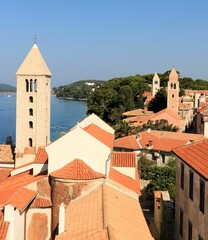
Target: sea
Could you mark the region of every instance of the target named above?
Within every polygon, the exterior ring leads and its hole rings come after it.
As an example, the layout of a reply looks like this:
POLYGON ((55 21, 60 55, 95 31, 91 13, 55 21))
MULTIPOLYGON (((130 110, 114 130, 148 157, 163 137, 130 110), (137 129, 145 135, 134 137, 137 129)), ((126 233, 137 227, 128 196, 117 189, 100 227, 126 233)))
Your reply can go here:
MULTIPOLYGON (((60 99, 54 96, 51 96, 51 130, 50 128, 51 133, 50 140, 53 141, 60 137, 60 132, 66 132, 79 122, 86 117, 87 106, 86 101, 70 100, 60 99)), ((4 144, 8 136, 12 136, 13 143, 15 143, 15 139, 16 117, 16 94, 0 94, 0 144, 4 144)))

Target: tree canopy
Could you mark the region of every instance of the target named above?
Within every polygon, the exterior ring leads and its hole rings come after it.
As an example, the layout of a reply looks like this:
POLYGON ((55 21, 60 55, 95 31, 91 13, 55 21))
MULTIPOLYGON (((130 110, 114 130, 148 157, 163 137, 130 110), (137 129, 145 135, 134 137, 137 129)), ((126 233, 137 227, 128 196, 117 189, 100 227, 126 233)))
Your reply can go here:
POLYGON ((138 106, 143 106, 142 104, 143 98, 143 94, 142 96, 143 91, 151 91, 145 78, 141 76, 137 75, 133 76, 121 78, 115 78, 107 82, 98 88, 97 88, 95 92, 90 95, 88 99, 88 113, 95 113, 108 123, 113 124, 122 119, 122 113, 126 111, 132 110, 138 108, 138 106))

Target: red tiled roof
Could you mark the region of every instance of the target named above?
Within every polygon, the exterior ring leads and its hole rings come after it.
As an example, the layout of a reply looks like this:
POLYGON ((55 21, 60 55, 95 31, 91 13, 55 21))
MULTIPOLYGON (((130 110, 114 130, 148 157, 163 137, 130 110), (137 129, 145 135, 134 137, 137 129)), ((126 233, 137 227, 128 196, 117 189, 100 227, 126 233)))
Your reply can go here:
POLYGON ((79 159, 76 159, 74 160, 63 167, 51 173, 50 175, 57 178, 69 179, 76 180, 89 180, 102 178, 106 177, 103 174, 95 171, 83 161, 79 159))
POLYGON ((143 98, 144 97, 152 96, 152 92, 146 92, 146 90, 143 94, 143 98))
POLYGON ((29 172, 25 172, 20 174, 19 174, 8 178, 0 184, 0 206, 4 206, 10 198, 14 195, 23 187, 29 184, 30 183, 37 181, 45 177, 44 175, 37 176, 29 175, 29 172))
POLYGON ((109 239, 130 240, 148 240, 153 239, 151 235, 146 222, 139 203, 134 199, 119 191, 114 188, 107 185, 104 185, 99 187, 95 190, 82 198, 72 201, 66 209, 65 232, 57 236, 55 240, 63 240, 67 239, 74 240, 111 240, 109 239))
POLYGON ((166 113, 172 117, 178 120, 181 120, 181 118, 179 114, 177 114, 171 110, 167 108, 164 109, 156 113, 150 117, 150 120, 154 120, 159 118, 157 117, 161 115, 164 113, 166 113))
POLYGON ((15 170, 12 168, 0 168, 0 184, 2 182, 7 178, 8 178, 12 170, 15 170))
POLYGON ((208 110, 208 106, 203 106, 205 107, 198 108, 197 111, 198 112, 202 113, 207 110, 208 110))
POLYGON ((140 146, 136 139, 134 135, 129 135, 131 136, 122 137, 124 138, 119 138, 114 141, 114 147, 123 148, 136 150, 140 148, 140 146))
POLYGON ((9 163, 14 163, 13 155, 12 153, 12 149, 10 145, 0 145, 0 162, 9 163))
POLYGON ((109 177, 112 180, 118 183, 127 188, 140 195, 141 195, 140 186, 139 181, 131 178, 112 168, 110 168, 109 177))
POLYGON ((173 152, 180 158, 194 169, 203 176, 207 179, 208 179, 208 140, 205 140, 188 146, 184 146, 173 149, 173 152))
POLYGON ((5 205, 9 204, 13 206, 19 210, 21 213, 25 208, 34 198, 37 194, 37 193, 31 190, 25 188, 21 188, 12 196, 11 196, 5 204, 5 205))
POLYGON ((111 161, 111 166, 116 167, 136 167, 136 157, 135 153, 131 152, 113 152, 113 153, 111 161))
POLYGON ((51 200, 43 198, 38 197, 37 196, 31 205, 30 208, 47 208, 52 206, 52 204, 51 200))
POLYGON ((150 132, 146 131, 142 132, 140 132, 140 136, 139 143, 141 144, 142 148, 146 148, 149 147, 149 140, 153 141, 152 142, 152 148, 150 149, 157 150, 166 151, 168 152, 172 150, 173 148, 181 146, 186 144, 189 143, 190 140, 196 141, 200 141, 205 139, 205 137, 203 135, 199 134, 193 134, 187 133, 175 132, 161 131, 151 130, 150 132))
POLYGON ((3 213, 4 212, 0 211, 0 239, 2 240, 6 240, 6 237, 9 225, 9 222, 5 222, 3 219, 3 213))
POLYGON ((34 163, 38 163, 43 164, 48 162, 48 155, 45 149, 45 147, 39 147, 37 153, 35 157, 34 163))
POLYGON ((91 135, 104 144, 110 148, 114 147, 113 146, 114 138, 114 134, 112 134, 102 129, 96 125, 92 123, 93 124, 91 124, 84 128, 85 131, 91 135))

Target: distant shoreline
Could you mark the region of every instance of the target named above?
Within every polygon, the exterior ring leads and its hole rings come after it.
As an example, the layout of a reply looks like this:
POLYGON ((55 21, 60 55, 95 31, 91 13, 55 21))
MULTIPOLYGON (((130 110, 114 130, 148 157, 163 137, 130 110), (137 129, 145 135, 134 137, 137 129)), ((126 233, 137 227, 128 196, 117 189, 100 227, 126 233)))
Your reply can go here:
POLYGON ((0 94, 16 94, 16 92, 8 91, 0 91, 0 94))
MULTIPOLYGON (((67 98, 62 97, 58 97, 56 98, 67 100, 72 100, 83 101, 87 101, 87 99, 75 98, 71 98, 67 97, 67 98)), ((55 96, 55 95, 54 94, 54 96, 55 96)))

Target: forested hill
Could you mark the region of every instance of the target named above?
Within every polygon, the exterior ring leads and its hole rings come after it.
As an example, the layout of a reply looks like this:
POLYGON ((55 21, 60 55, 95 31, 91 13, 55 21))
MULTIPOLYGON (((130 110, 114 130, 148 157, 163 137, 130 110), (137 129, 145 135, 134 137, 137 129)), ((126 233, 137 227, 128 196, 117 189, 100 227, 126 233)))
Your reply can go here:
POLYGON ((16 92, 16 88, 10 85, 6 84, 1 84, 0 82, 0 92, 16 92))
POLYGON ((86 99, 98 88, 104 83, 104 81, 94 80, 82 80, 70 84, 54 88, 53 89, 52 93, 56 95, 57 97, 62 98, 66 98, 71 99, 69 98, 76 99, 86 99))

